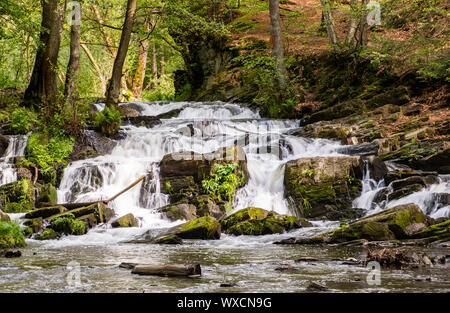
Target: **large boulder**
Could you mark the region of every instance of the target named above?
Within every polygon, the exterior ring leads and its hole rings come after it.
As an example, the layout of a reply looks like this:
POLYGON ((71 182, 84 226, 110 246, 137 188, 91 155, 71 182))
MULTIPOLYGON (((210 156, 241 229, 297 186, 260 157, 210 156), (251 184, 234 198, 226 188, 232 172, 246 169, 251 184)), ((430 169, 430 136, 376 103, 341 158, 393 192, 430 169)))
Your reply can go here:
POLYGON ((117 141, 107 137, 98 132, 91 130, 85 130, 81 135, 77 137, 74 148, 69 157, 72 161, 81 160, 111 153, 111 151, 117 146, 117 141))
POLYGON ((450 240, 450 219, 447 219, 446 221, 436 224, 430 226, 422 229, 418 232, 412 235, 412 238, 430 238, 434 240, 450 240))
POLYGON ((282 233, 296 228, 313 226, 304 219, 300 219, 292 216, 282 215, 275 212, 257 208, 245 208, 221 220, 220 222, 223 232, 234 235, 264 235, 269 234, 282 233))
POLYGON ((161 214, 163 218, 173 221, 180 220, 185 220, 189 221, 193 220, 197 218, 197 211, 195 206, 191 204, 185 203, 174 203, 176 204, 171 204, 161 208, 158 210, 161 214))
POLYGON ((352 201, 360 194, 361 188, 361 181, 363 174, 363 161, 361 157, 357 156, 335 156, 331 157, 324 157, 302 158, 287 162, 285 168, 284 184, 286 197, 292 202, 299 215, 306 218, 327 218, 327 214, 331 214, 334 219, 339 219, 339 214, 335 213, 351 208, 352 201))
POLYGON ((136 218, 135 218, 133 214, 130 213, 117 219, 111 223, 111 226, 114 228, 135 227, 139 226, 138 225, 138 222, 136 218))
POLYGON ((57 203, 57 190, 52 184, 48 184, 42 185, 39 184, 37 187, 37 192, 38 194, 37 199, 37 203, 57 203))
POLYGON ((0 186, 0 207, 4 212, 9 213, 18 213, 27 212, 33 209, 35 201, 35 188, 30 180, 23 179, 16 182, 11 183, 0 186))
POLYGON ((196 206, 197 215, 198 217, 207 216, 211 216, 219 220, 227 214, 221 210, 219 206, 214 202, 210 196, 206 195, 200 195, 192 200, 191 202, 196 206))
POLYGON ((18 247, 22 247, 26 245, 24 236, 21 230, 19 225, 11 221, 0 221, 0 249, 4 249, 18 247))

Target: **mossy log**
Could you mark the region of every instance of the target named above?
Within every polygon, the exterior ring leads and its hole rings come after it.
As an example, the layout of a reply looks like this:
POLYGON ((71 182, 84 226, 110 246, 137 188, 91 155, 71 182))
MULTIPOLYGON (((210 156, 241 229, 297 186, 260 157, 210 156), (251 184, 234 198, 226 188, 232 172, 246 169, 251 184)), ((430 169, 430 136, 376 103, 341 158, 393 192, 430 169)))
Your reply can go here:
POLYGON ((167 276, 196 276, 201 275, 201 269, 200 264, 170 264, 166 265, 135 265, 132 271, 132 274, 144 275, 167 276))

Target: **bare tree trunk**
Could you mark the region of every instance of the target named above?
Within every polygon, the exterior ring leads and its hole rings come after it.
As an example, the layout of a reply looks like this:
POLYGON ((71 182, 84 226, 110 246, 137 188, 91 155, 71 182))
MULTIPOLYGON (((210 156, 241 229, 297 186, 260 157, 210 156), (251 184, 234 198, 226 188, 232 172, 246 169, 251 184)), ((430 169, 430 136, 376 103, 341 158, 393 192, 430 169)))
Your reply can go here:
POLYGON ((92 54, 88 48, 84 43, 80 43, 81 46, 88 57, 88 58, 90 62, 97 74, 101 84, 102 97, 104 97, 106 92, 106 80, 103 75, 101 70, 94 58, 92 54))
MULTIPOLYGON (((96 16, 99 27, 99 30, 103 37, 107 45, 107 48, 113 58, 115 59, 117 55, 117 51, 114 46, 114 42, 113 40, 108 34, 105 30, 103 26, 104 24, 103 18, 98 7, 95 3, 92 3, 92 7, 96 16)), ((121 75, 121 88, 125 90, 128 90, 128 88, 125 77, 121 75)))
MULTIPOLYGON (((132 91, 135 98, 140 98, 143 88, 145 78, 147 62, 148 53, 150 45, 148 39, 143 38, 140 44, 138 57, 138 61, 132 85, 132 91)), ((147 19, 145 22, 145 31, 148 32, 150 31, 150 23, 147 19)))
POLYGON ((117 107, 119 102, 120 92, 120 87, 122 75, 123 67, 126 57, 131 36, 131 32, 133 26, 136 9, 136 0, 128 0, 127 4, 126 15, 118 51, 115 60, 112 74, 111 79, 109 83, 107 94, 106 105, 110 107, 117 107))
POLYGON ((161 76, 164 76, 165 74, 165 48, 163 45, 161 48, 162 52, 161 50, 160 65, 160 72, 161 76))
POLYGON ((157 79, 158 75, 157 58, 156 44, 154 43, 153 42, 152 57, 152 74, 154 79, 157 79))
POLYGON ((358 27, 359 22, 358 13, 358 0, 350 0, 350 8, 351 6, 350 19, 349 28, 348 32, 346 36, 345 43, 346 46, 352 46, 355 40, 355 37, 356 31, 358 27))
POLYGON ((56 101, 58 95, 57 82, 57 77, 58 73, 57 62, 61 40, 62 26, 62 22, 64 15, 65 7, 56 0, 42 1, 42 17, 40 39, 40 44, 36 55, 34 67, 28 88, 26 89, 24 98, 25 103, 32 104, 51 102, 56 101))
POLYGON ((321 0, 322 7, 323 17, 325 21, 327 32, 331 45, 334 46, 337 44, 337 38, 335 26, 331 8, 332 8, 330 0, 321 0))
MULTIPOLYGON (((71 28, 70 53, 70 56, 66 74, 65 86, 64 95, 65 99, 71 103, 71 99, 72 100, 77 88, 77 82, 76 82, 80 64, 81 50, 80 52, 81 34, 81 27, 80 23, 76 19, 76 14, 73 17, 71 28)), ((81 3, 80 5, 80 15, 81 17, 81 3)))
POLYGON ((367 9, 367 5, 369 1, 370 0, 362 0, 361 9, 361 15, 359 27, 359 32, 360 30, 358 44, 359 48, 363 48, 367 47, 368 39, 368 27, 367 16, 368 14, 367 9))
POLYGON ((281 22, 279 8, 279 0, 270 0, 269 3, 271 31, 272 56, 275 60, 277 71, 277 78, 279 86, 282 91, 286 90, 287 84, 287 72, 284 57, 284 50, 282 38, 281 22))

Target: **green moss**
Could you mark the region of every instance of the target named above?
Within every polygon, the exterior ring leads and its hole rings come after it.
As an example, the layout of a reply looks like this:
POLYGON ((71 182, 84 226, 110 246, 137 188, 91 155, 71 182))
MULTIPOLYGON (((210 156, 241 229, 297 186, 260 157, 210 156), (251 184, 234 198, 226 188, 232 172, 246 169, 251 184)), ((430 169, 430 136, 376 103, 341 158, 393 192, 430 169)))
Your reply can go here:
POLYGON ((47 229, 39 236, 39 240, 50 240, 57 239, 59 237, 58 233, 57 233, 52 229, 47 229))
POLYGON ((180 244, 182 243, 182 239, 176 235, 169 235, 156 239, 155 242, 157 244, 180 244))
POLYGON ((180 238, 187 239, 220 239, 220 225, 218 221, 214 218, 209 216, 205 216, 186 223, 179 226, 177 234, 180 238))
POLYGON ((59 217, 53 220, 50 224, 50 228, 59 233, 61 233, 69 235, 82 235, 86 233, 86 225, 83 221, 75 220, 75 216, 73 214, 69 213, 63 217, 59 217))
POLYGON ((24 234, 25 238, 29 238, 31 237, 33 233, 33 229, 30 227, 26 227, 26 228, 22 230, 23 234, 24 234))
POLYGON ((17 247, 24 247, 26 244, 24 235, 19 225, 14 222, 10 221, 6 222, 0 222, 0 249, 10 248, 17 247))
POLYGON ((3 208, 2 210, 6 213, 21 213, 30 211, 33 208, 35 199, 35 189, 32 183, 29 180, 23 179, 22 180, 1 186, 0 189, 0 204, 3 208))

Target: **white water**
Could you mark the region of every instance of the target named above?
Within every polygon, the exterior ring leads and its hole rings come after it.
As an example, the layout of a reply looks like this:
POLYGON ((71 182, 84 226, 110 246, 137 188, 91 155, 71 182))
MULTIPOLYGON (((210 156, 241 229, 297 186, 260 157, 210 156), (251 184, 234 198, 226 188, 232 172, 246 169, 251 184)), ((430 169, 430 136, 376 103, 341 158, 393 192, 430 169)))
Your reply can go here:
POLYGON ((13 182, 17 180, 17 174, 13 162, 15 157, 24 156, 27 143, 28 139, 28 135, 23 136, 22 134, 17 136, 10 136, 9 144, 7 149, 4 155, 0 160, 0 186, 6 184, 13 182))

